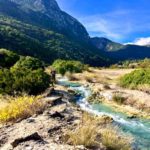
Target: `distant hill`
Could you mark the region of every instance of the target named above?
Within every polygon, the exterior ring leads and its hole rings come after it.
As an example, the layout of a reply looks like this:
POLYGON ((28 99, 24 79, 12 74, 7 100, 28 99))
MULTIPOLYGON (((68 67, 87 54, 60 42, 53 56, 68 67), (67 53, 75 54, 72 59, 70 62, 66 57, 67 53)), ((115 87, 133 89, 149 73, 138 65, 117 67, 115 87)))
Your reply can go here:
POLYGON ((27 55, 36 57, 48 63, 52 63, 56 59, 60 58, 64 59, 68 59, 79 60, 85 63, 96 66, 107 65, 109 60, 94 46, 91 44, 89 36, 86 30, 82 24, 72 17, 66 13, 60 10, 59 6, 55 0, 0 0, 0 48, 5 48, 16 52, 21 55, 27 55))
POLYGON ((114 59, 117 61, 126 60, 132 60, 139 59, 150 58, 150 47, 148 46, 129 45, 125 45, 111 41, 111 40, 105 38, 101 38, 95 37, 97 38, 92 38, 91 40, 94 46, 95 46, 101 51, 105 52, 105 54, 109 57, 113 58, 114 59))
POLYGON ((55 60, 59 58, 61 59, 76 60, 82 61, 84 63, 89 64, 93 66, 105 66, 117 61, 129 59, 142 59, 146 57, 150 57, 150 47, 148 46, 124 45, 117 43, 105 38, 100 37, 91 38, 83 25, 79 21, 60 9, 56 1, 54 0, 0 0, 0 48, 5 48, 15 52, 21 55, 27 55, 39 58, 49 64, 50 64, 55 60))
POLYGON ((91 38, 91 40, 94 45, 95 46, 99 49, 105 51, 116 51, 122 48, 124 46, 122 44, 114 42, 106 38, 100 37, 93 37, 95 38, 91 38))

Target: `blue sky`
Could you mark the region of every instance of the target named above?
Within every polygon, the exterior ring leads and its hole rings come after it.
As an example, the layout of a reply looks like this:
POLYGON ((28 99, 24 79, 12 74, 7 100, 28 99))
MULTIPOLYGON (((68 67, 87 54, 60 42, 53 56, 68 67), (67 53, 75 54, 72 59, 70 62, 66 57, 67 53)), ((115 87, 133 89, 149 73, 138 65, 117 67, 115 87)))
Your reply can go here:
POLYGON ((88 31, 91 36, 95 36, 106 37, 110 39, 118 42, 127 43, 129 42, 139 44, 139 45, 145 42, 146 42, 150 43, 150 0, 57 0, 58 3, 62 10, 66 11, 68 13, 76 18, 86 27, 88 31))

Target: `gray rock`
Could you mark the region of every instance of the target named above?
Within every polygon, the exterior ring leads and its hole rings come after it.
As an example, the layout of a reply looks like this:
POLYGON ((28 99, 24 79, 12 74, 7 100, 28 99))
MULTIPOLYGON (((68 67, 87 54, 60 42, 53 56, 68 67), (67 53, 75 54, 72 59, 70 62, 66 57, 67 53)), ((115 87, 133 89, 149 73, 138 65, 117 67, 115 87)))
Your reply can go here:
POLYGON ((26 121, 29 123, 35 123, 35 119, 31 118, 28 118, 26 121))
POLYGON ((14 140, 11 144, 13 148, 17 147, 18 145, 24 142, 32 140, 37 141, 44 142, 44 141, 40 135, 36 132, 35 133, 25 136, 27 137, 22 137, 14 140))
POLYGON ((55 112, 51 114, 50 113, 50 117, 54 118, 63 119, 65 117, 62 113, 55 111, 57 112, 55 112))
POLYGON ((55 99, 50 103, 52 104, 50 105, 55 106, 63 103, 62 98, 63 97, 59 97, 55 99))
POLYGON ((130 119, 136 119, 138 117, 135 115, 131 115, 126 118, 130 119))
POLYGON ((48 128, 48 133, 51 134, 54 132, 55 132, 61 129, 61 126, 57 126, 53 127, 49 129, 48 128))

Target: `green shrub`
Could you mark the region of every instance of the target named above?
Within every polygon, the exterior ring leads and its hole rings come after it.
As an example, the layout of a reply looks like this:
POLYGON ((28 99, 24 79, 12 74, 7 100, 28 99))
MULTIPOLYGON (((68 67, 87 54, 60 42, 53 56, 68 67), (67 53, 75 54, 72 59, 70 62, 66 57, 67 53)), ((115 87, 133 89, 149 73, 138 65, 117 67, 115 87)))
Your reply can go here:
POLYGON ((17 70, 13 71, 8 70, 4 69, 6 70, 0 70, 0 93, 3 94, 14 94, 15 92, 20 93, 24 92, 26 93, 35 95, 42 92, 47 88, 48 88, 50 82, 50 78, 48 74, 47 74, 41 69, 34 70, 24 69, 17 70))
POLYGON ((57 72, 63 75, 67 72, 74 73, 78 73, 82 72, 85 68, 85 65, 78 61, 72 61, 60 60, 61 59, 57 60, 53 63, 52 67, 53 66, 56 70, 57 72))
POLYGON ((9 69, 0 69, 0 94, 7 93, 11 93, 12 91, 13 79, 12 74, 9 69))
POLYGON ((7 68, 8 68, 14 65, 19 59, 19 55, 16 54, 12 52, 5 49, 0 49, 0 67, 7 68))
POLYGON ((145 84, 150 85, 150 69, 139 69, 137 70, 136 70, 130 73, 125 75, 122 77, 121 76, 120 83, 121 86, 135 89, 140 85, 144 85, 145 84))
POLYGON ((42 62, 40 62, 40 60, 30 57, 27 57, 20 59, 12 68, 8 69, 1 69, 0 72, 0 94, 9 94, 20 93, 25 92, 26 93, 35 95, 42 92, 47 88, 49 87, 50 81, 50 76, 44 72, 42 62))
POLYGON ((20 70, 17 70, 13 71, 13 80, 14 78, 13 89, 16 91, 29 93, 27 94, 35 94, 33 95, 40 93, 46 89, 47 88, 48 88, 50 82, 50 78, 49 75, 46 74, 42 69, 34 70, 30 71, 32 70, 27 69, 23 70, 24 69, 20 70))
POLYGON ((21 68, 24 69, 22 68, 26 69, 37 70, 35 69, 43 68, 44 70, 44 63, 41 61, 39 59, 28 56, 27 57, 23 57, 13 66, 13 70, 14 69, 16 70, 21 68))
POLYGON ((114 94, 113 97, 113 101, 119 104, 123 104, 125 101, 127 99, 120 94, 114 94))

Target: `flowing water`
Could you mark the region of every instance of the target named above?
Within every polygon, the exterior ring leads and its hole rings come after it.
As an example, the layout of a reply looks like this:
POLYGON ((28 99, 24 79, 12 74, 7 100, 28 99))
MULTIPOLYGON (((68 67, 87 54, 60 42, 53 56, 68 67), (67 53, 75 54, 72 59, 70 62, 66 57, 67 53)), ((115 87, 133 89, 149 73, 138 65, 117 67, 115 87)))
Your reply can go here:
POLYGON ((85 87, 82 85, 76 83, 72 83, 70 82, 65 78, 59 80, 59 84, 69 87, 74 90, 80 93, 80 95, 82 96, 78 97, 77 104, 84 110, 91 113, 98 115, 105 115, 109 116, 114 119, 115 124, 116 124, 121 128, 123 132, 127 133, 127 137, 129 134, 132 135, 134 137, 135 141, 133 146, 135 150, 150 150, 150 120, 134 119, 129 119, 126 115, 126 114, 119 112, 117 112, 112 108, 103 104, 94 104, 92 105, 88 103, 87 99, 91 94, 91 92, 89 88, 85 87))

